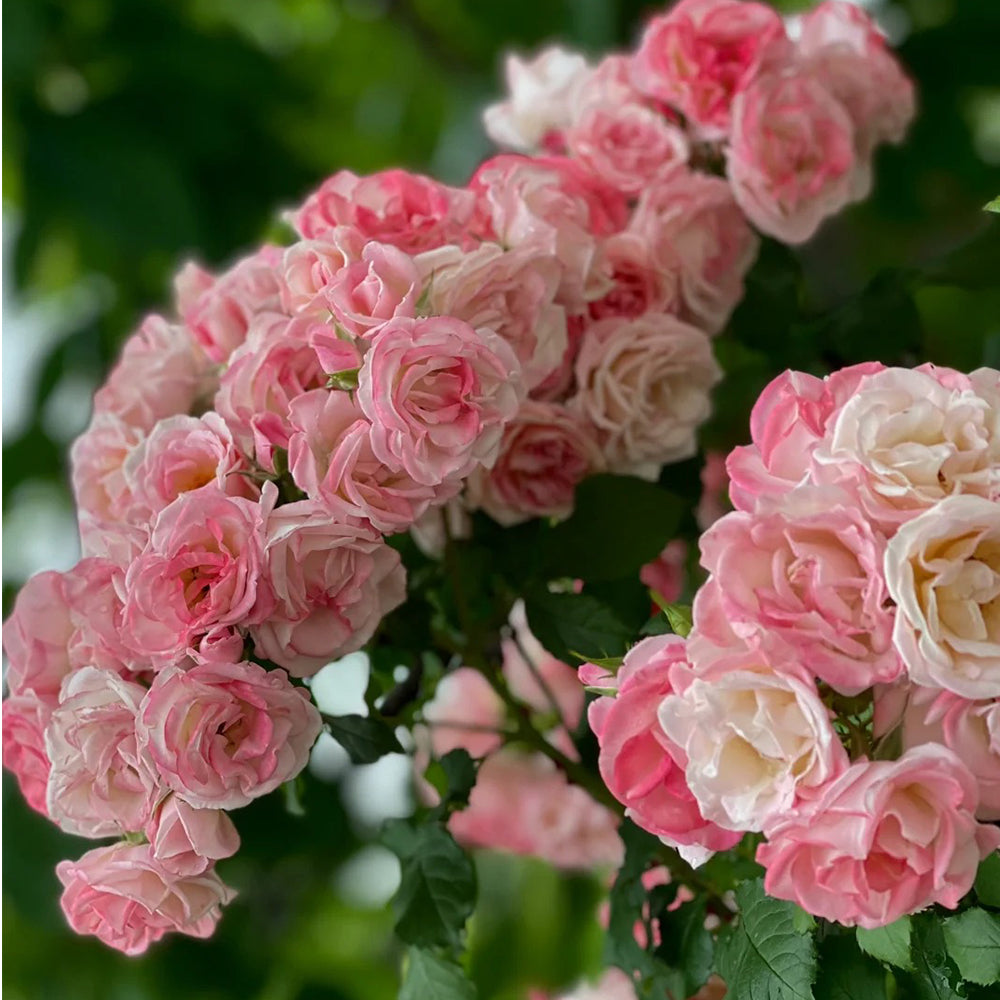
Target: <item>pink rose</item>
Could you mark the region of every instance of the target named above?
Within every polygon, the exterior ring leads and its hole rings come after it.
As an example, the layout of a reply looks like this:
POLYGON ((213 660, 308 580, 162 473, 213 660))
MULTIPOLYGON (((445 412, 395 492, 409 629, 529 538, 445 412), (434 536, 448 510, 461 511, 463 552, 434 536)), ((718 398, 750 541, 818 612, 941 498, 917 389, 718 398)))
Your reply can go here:
POLYGON ((656 720, 659 703, 674 691, 670 671, 675 664, 687 665, 684 640, 677 636, 658 636, 644 639, 630 650, 617 674, 617 695, 598 698, 589 708, 588 719, 600 745, 599 767, 602 778, 616 798, 627 807, 627 815, 637 824, 678 849, 691 863, 700 864, 715 851, 731 848, 741 837, 706 820, 685 779, 684 770, 675 760, 678 752, 656 720))
POLYGON ((368 240, 389 244, 409 253, 416 253, 452 242, 461 243, 467 236, 467 227, 474 209, 474 197, 467 191, 452 188, 420 175, 393 168, 364 178, 344 169, 328 178, 290 218, 299 233, 307 239, 326 239, 331 229, 343 225, 355 228, 368 240))
POLYGON ((800 36, 797 43, 798 52, 808 69, 846 109, 853 123, 859 167, 855 174, 852 198, 856 200, 866 197, 871 185, 871 156, 880 142, 897 143, 901 141, 915 113, 914 88, 867 12, 855 5, 841 0, 826 0, 802 16, 800 36))
POLYGON ((836 491, 799 489, 774 508, 754 514, 733 512, 718 520, 701 538, 701 561, 716 583, 715 594, 728 627, 749 644, 808 665, 809 669, 839 692, 855 695, 877 683, 891 682, 904 668, 892 641, 893 615, 881 569, 886 544, 846 496, 836 491))
POLYGON ((140 747, 152 757, 165 783, 184 801, 197 808, 238 809, 296 776, 307 764, 310 750, 322 728, 322 721, 306 690, 292 685, 283 669, 267 670, 251 662, 211 662, 184 669, 172 667, 157 674, 140 707, 137 730, 140 747))
POLYGON ((802 70, 761 76, 734 100, 732 115, 732 133, 727 155, 727 173, 737 202, 757 229, 786 243, 797 244, 808 241, 825 218, 836 213, 851 200, 857 163, 853 123, 843 105, 814 77, 802 70))
POLYGON ((653 256, 653 247, 647 238, 628 230, 609 237, 602 245, 603 268, 609 279, 608 289, 601 297, 588 302, 588 314, 593 320, 617 317, 636 318, 647 312, 676 312, 679 305, 680 279, 677 271, 661 265, 653 256))
POLYGON ((716 451, 710 451, 705 454, 705 460, 700 473, 702 492, 695 514, 699 528, 704 532, 731 509, 728 499, 729 478, 726 466, 726 454, 716 451))
POLYGON ((484 758, 498 750, 502 744, 501 730, 505 720, 505 705, 484 676, 473 668, 461 667, 444 675, 435 689, 434 697, 425 706, 422 712, 423 726, 418 735, 418 745, 426 743, 426 751, 439 758, 454 749, 463 747, 475 758, 484 758))
POLYGON ((165 934, 173 931, 204 939, 212 934, 220 916, 220 908, 236 896, 213 871, 182 877, 172 874, 153 857, 150 846, 121 843, 93 849, 76 862, 64 861, 57 865, 56 872, 64 887, 61 904, 70 926, 76 933, 96 936, 106 944, 128 955, 140 954, 165 934))
POLYGON ((215 378, 209 361, 193 341, 184 327, 171 325, 161 317, 153 315, 146 318, 139 330, 126 340, 120 359, 94 398, 94 414, 111 413, 138 430, 147 431, 159 420, 169 416, 189 413, 210 398, 215 390, 215 378))
POLYGON ((679 600, 683 590, 688 549, 687 543, 682 539, 675 539, 667 544, 659 556, 642 567, 639 574, 641 582, 666 602, 671 603, 679 600))
POLYGON ((291 315, 302 312, 315 312, 325 310, 322 294, 338 273, 350 263, 361 259, 366 240, 360 233, 348 226, 339 226, 326 231, 321 239, 297 241, 285 250, 281 266, 281 309, 291 315))
POLYGON ((500 146, 529 153, 545 144, 551 133, 557 133, 571 122, 571 96, 579 82, 588 76, 590 68, 582 55, 557 46, 549 46, 528 61, 512 53, 506 57, 505 72, 509 97, 506 101, 488 106, 483 113, 484 126, 488 136, 500 146))
POLYGON ((147 755, 138 748, 136 737, 136 713, 146 690, 142 685, 128 681, 113 672, 84 666, 68 676, 63 685, 59 705, 53 712, 45 732, 46 751, 52 765, 47 792, 48 815, 65 831, 90 838, 142 831, 162 793, 156 771, 147 755))
POLYGON ((232 856, 240 847, 240 838, 230 818, 224 811, 216 809, 194 808, 175 795, 168 795, 145 829, 153 857, 166 871, 179 876, 200 875, 207 871, 215 861, 232 856))
POLYGON ((357 399, 362 412, 371 422, 371 447, 376 457, 392 469, 405 471, 414 481, 431 486, 466 477, 477 465, 489 465, 496 457, 505 424, 514 416, 523 392, 517 360, 507 345, 488 330, 476 330, 459 319, 445 316, 418 320, 396 318, 375 331, 358 377, 357 399))
POLYGON ((648 314, 630 322, 611 319, 596 322, 587 331, 574 367, 579 390, 569 404, 596 426, 610 472, 655 478, 661 465, 694 454, 696 430, 710 413, 710 390, 722 377, 708 339, 701 331, 669 315, 648 314))
POLYGON ((458 317, 476 329, 488 328, 509 344, 521 365, 524 382, 530 390, 538 385, 558 367, 568 345, 565 309, 555 303, 563 273, 559 262, 550 255, 530 245, 505 250, 497 244, 483 243, 467 254, 456 247, 446 247, 421 255, 416 262, 428 282, 427 313, 458 317))
POLYGON ((587 74, 580 77, 574 85, 571 96, 573 120, 579 119, 589 108, 598 105, 610 106, 632 104, 646 104, 673 118, 677 117, 664 108, 661 103, 648 99, 637 89, 632 80, 632 57, 622 53, 613 53, 606 56, 587 74))
POLYGON ((670 170, 674 165, 686 162, 689 155, 689 145, 684 132, 658 112, 637 103, 592 105, 564 132, 569 153, 577 158, 600 179, 625 194, 638 195, 657 177, 670 170))
POLYGON ((295 483, 313 500, 318 501, 336 520, 371 525, 378 533, 391 534, 407 530, 425 513, 432 503, 445 501, 458 492, 461 481, 435 486, 418 483, 404 470, 394 470, 374 455, 371 439, 371 425, 348 393, 317 390, 298 397, 291 405, 290 420, 292 432, 289 442, 289 467, 295 483))
POLYGON ((217 279, 192 263, 187 264, 175 281, 179 313, 206 355, 216 362, 224 362, 245 339, 252 320, 260 313, 278 311, 281 307, 281 286, 279 275, 283 251, 277 246, 265 245, 252 255, 239 261, 217 279))
POLYGON ((744 277, 757 256, 759 241, 750 228, 727 183, 720 178, 678 167, 655 181, 642 192, 627 232, 646 245, 654 266, 673 277, 676 304, 673 309, 684 319, 713 335, 721 330, 744 293, 744 277))
POLYGON ((403 602, 406 594, 405 573, 398 554, 369 529, 333 521, 323 506, 311 500, 278 507, 268 518, 265 573, 278 604, 265 620, 249 629, 258 654, 286 668, 294 676, 309 676, 326 664, 362 647, 371 637, 383 616, 403 602))
POLYGON ((776 673, 766 659, 752 651, 737 651, 698 674, 673 677, 677 693, 667 695, 659 704, 658 717, 666 736, 680 751, 676 759, 685 766, 686 781, 705 818, 727 829, 739 831, 761 830, 803 797, 826 784, 848 765, 846 754, 833 727, 831 714, 819 697, 814 683, 788 673, 776 673))
POLYGON ((535 517, 566 517, 572 512, 576 487, 585 477, 603 469, 603 458, 594 433, 578 415, 558 404, 527 400, 505 428, 498 457, 492 468, 475 470, 468 481, 467 497, 471 508, 481 508, 501 524, 510 525, 535 517))
POLYGON ((1000 503, 973 495, 950 496, 904 525, 888 543, 884 564, 888 593, 897 605, 893 638, 912 681, 926 686, 943 688, 970 700, 1000 697, 1000 617, 997 612, 1000 595, 1000 503))
POLYGON ((214 489, 183 494, 159 515, 145 550, 128 568, 124 584, 123 638, 141 655, 160 668, 177 662, 208 634, 222 627, 256 624, 265 619, 273 607, 273 598, 263 578, 265 517, 277 494, 272 484, 266 484, 261 504, 246 499, 228 497, 214 489))
POLYGON ((48 816, 46 797, 50 766, 44 743, 44 732, 51 710, 34 692, 28 691, 23 694, 13 694, 4 699, 2 709, 2 765, 15 775, 21 792, 30 807, 43 815, 48 816))
POLYGON ((245 342, 232 354, 215 399, 215 408, 229 426, 241 451, 254 456, 258 464, 271 469, 274 448, 287 449, 290 434, 289 415, 291 402, 307 391, 326 387, 328 379, 313 343, 315 336, 322 336, 329 326, 315 317, 303 316, 291 320, 276 314, 264 314, 254 320, 245 342))
POLYGON ((952 752, 933 743, 908 751, 899 761, 858 761, 831 783, 812 801, 767 828, 768 842, 758 847, 757 860, 766 867, 765 890, 772 896, 795 901, 812 914, 852 926, 879 927, 934 903, 953 909, 972 886, 979 862, 1000 845, 1000 829, 975 823, 976 785, 965 766, 952 752))
POLYGON ((642 92, 675 107, 696 125, 704 138, 715 139, 725 135, 729 129, 732 103, 752 82, 765 67, 780 63, 787 58, 789 48, 782 19, 773 9, 763 4, 728 0, 682 0, 666 14, 652 19, 646 29, 634 58, 632 69, 634 82, 642 92))

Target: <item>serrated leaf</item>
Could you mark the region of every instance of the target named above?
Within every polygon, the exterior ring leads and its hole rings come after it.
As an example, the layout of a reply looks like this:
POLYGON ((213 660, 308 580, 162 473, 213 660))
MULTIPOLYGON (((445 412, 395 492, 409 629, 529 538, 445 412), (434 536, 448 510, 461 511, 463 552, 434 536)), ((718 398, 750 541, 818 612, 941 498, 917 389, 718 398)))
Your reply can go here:
POLYGON ((401 859, 401 882, 392 903, 396 919, 395 931, 404 942, 420 947, 457 946, 464 924, 474 909, 476 894, 476 878, 471 860, 444 828, 435 823, 416 826, 406 821, 397 821, 387 825, 382 836, 383 843, 401 859))
POLYGON ((573 653, 588 660, 623 655, 634 637, 633 630, 627 625, 609 608, 596 598, 587 594, 557 593, 537 589, 525 596, 525 606, 530 629, 545 649, 559 659, 572 662, 573 653))
POLYGON ((476 1000, 477 990, 460 966, 423 949, 409 949, 404 976, 398 1000, 476 1000))
POLYGON ((911 955, 911 917, 905 916, 892 923, 882 927, 872 929, 856 928, 856 937, 858 944, 865 953, 881 961, 906 970, 913 970, 911 955))
POLYGON ((900 995, 917 1000, 961 1000, 962 994, 958 991, 959 977, 957 970, 950 967, 945 950, 944 940, 939 917, 933 913, 925 913, 915 921, 911 944, 911 953, 914 967, 912 973, 898 973, 897 979, 901 988, 900 995))
POLYGON ((979 865, 974 885, 974 889, 980 904, 990 907, 1000 908, 1000 852, 995 851, 986 857, 979 865))
POLYGON ((334 716, 324 714, 323 719, 330 733, 347 752, 354 764, 367 764, 372 763, 389 753, 403 753, 404 749, 397 738, 392 727, 379 719, 353 714, 334 716))
POLYGON ((796 905, 790 902, 771 898, 765 894, 762 879, 742 883, 735 891, 740 916, 738 925, 731 934, 722 941, 717 951, 716 969, 728 985, 733 995, 750 1000, 813 1000, 812 985, 816 978, 817 962, 815 943, 811 934, 803 934, 796 930, 796 905))
POLYGON ((1000 917, 981 909, 975 908, 944 920, 942 928, 948 954, 955 963, 963 978, 979 985, 990 985, 1000 981, 1000 917))
POLYGON ((863 952, 852 935, 844 934, 826 938, 819 947, 819 970, 814 990, 816 1000, 886 1000, 886 971, 880 963, 863 952))

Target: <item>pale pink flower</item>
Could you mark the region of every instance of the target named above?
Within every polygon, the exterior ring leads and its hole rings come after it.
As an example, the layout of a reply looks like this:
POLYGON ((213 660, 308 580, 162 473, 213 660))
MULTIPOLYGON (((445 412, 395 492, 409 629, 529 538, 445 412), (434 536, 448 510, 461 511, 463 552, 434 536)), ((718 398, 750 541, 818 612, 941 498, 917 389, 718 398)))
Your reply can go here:
POLYGON ((825 218, 838 212, 852 199, 854 174, 857 166, 853 123, 843 105, 808 71, 792 71, 762 75, 735 99, 732 112, 732 132, 727 153, 727 174, 737 202, 757 229, 786 243, 797 244, 808 241, 825 218))
POLYGON ((393 245, 409 253, 416 253, 452 242, 461 243, 468 237, 467 227, 473 213, 475 200, 470 192, 446 186, 424 176, 393 168, 364 178, 344 169, 327 179, 290 218, 299 233, 307 239, 326 239, 331 229, 344 225, 354 227, 365 239, 393 245))
POLYGON ((124 582, 123 639, 140 655, 159 668, 177 662, 208 634, 219 628, 255 624, 265 619, 273 607, 273 597, 263 576, 265 517, 277 494, 272 484, 267 485, 262 503, 228 497, 212 488, 182 495, 159 514, 146 549, 129 567, 124 582))
POLYGON ((671 603, 678 601, 683 591, 688 544, 682 539, 673 539, 665 547, 658 557, 643 566, 639 574, 641 582, 666 602, 671 603))
POLYGON ((558 46, 549 46, 530 59, 523 59, 514 53, 506 56, 505 71, 509 96, 508 100, 488 106, 483 113, 484 126, 488 136, 500 146, 528 153, 544 145, 552 132, 558 133, 571 122, 571 96, 578 85, 591 71, 585 58, 581 55, 558 46))
POLYGON ((726 455, 718 451, 710 451, 705 453, 705 460, 700 473, 702 492, 695 514, 699 528, 704 531, 732 509, 728 499, 729 478, 726 466, 726 455))
POLYGON ((265 620, 249 629, 258 654, 286 668, 292 676, 308 676, 334 660, 365 645, 384 615, 402 603, 406 596, 405 575, 398 553, 372 531, 332 520, 323 506, 312 500, 282 505, 268 517, 264 572, 277 603, 265 620))
POLYGON ((904 524, 890 541, 885 554, 885 576, 889 594, 897 604, 894 639, 911 680, 919 684, 943 688, 970 700, 1000 697, 1000 524, 1000 504, 977 495, 951 496, 904 524))
POLYGON ((184 670, 173 666, 157 674, 140 707, 137 729, 140 748, 151 756, 163 780, 182 800, 197 808, 231 809, 241 807, 295 777, 308 762, 309 752, 321 730, 323 723, 306 690, 292 685, 283 669, 267 670, 251 662, 226 663, 213 661, 184 670))
POLYGON ((371 421, 371 447, 377 458, 392 469, 404 471, 416 482, 431 486, 466 477, 477 465, 489 465, 495 460, 505 424, 514 416, 523 393, 518 362, 507 344, 486 329, 475 330, 462 320, 444 316, 418 320, 398 318, 385 324, 373 334, 358 377, 357 400, 364 415, 371 421))
POLYGON ((613 53, 606 56, 587 74, 583 75, 575 82, 570 98, 573 120, 578 119, 588 109, 596 105, 610 106, 632 104, 646 104, 663 111, 662 104, 649 99, 634 85, 632 78, 632 56, 621 53, 613 53))
POLYGON ((212 934, 220 916, 221 907, 233 899, 236 893, 226 886, 212 870, 184 877, 169 872, 153 857, 150 845, 118 844, 93 849, 77 861, 61 861, 55 870, 64 887, 61 904, 71 928, 78 934, 94 935, 106 944, 128 955, 139 955, 168 932, 178 932, 203 939, 212 934))
POLYGON ((654 266, 673 277, 676 304, 671 310, 713 336, 722 329, 744 292, 744 278, 757 255, 759 241, 749 226, 727 183, 721 178, 679 167, 655 181, 642 192, 627 231, 648 247, 648 254, 654 266))
POLYGON ((192 340, 184 327, 170 324, 160 316, 151 315, 144 320, 139 330, 127 339, 118 362, 94 398, 94 414, 110 413, 118 417, 125 423, 143 431, 149 431, 158 420, 179 414, 187 414, 210 399, 215 390, 216 378, 209 360, 192 340))
POLYGON ((195 808, 171 793, 163 802, 152 817, 145 830, 153 856, 166 871, 179 876, 204 874, 215 861, 232 856, 240 847, 240 838, 228 814, 219 809, 195 808))
POLYGON ((588 313, 593 320, 617 317, 636 318, 647 312, 676 312, 680 305, 680 273, 671 264, 666 266, 653 257, 654 247, 646 236, 628 230, 610 237, 602 243, 602 266, 608 278, 608 288, 602 296, 587 303, 588 313))
POLYGON ((935 903, 953 909, 971 888, 979 862, 1000 845, 1000 829, 975 823, 974 814, 977 804, 976 782, 962 762, 950 751, 933 743, 909 750, 899 761, 859 761, 826 786, 814 800, 768 826, 768 842, 758 847, 757 860, 766 867, 765 888, 769 895, 794 901, 813 914, 851 926, 879 927, 935 903))
POLYGON ((2 764, 16 777, 21 793, 30 807, 43 815, 48 816, 46 800, 48 780, 51 766, 44 744, 44 730, 52 709, 36 694, 29 690, 22 694, 13 694, 4 699, 2 708, 2 764))
POLYGON ((426 751, 438 758, 457 748, 464 748, 473 758, 484 758, 498 750, 502 744, 501 731, 504 725, 506 711, 503 701, 480 672, 468 667, 461 667, 447 673, 436 686, 434 696, 422 709, 423 725, 418 733, 418 745, 426 747, 426 751))
POLYGON ((647 314, 632 321, 609 319, 595 322, 586 333, 575 366, 578 391, 569 404, 596 426, 610 472, 654 478, 663 464, 690 456, 695 450, 695 432, 710 413, 710 391, 722 376, 713 356, 708 338, 699 330, 668 314, 647 314))
POLYGON ((178 312, 207 356, 216 362, 224 362, 245 339, 252 320, 260 313, 278 311, 281 307, 281 284, 279 276, 283 250, 278 246, 264 245, 252 255, 242 259, 217 278, 209 274, 193 263, 188 263, 175 279, 178 312))
POLYGON ((715 139, 725 135, 729 129, 732 103, 752 82, 763 69, 788 59, 789 48, 782 19, 772 8, 763 4, 738 0, 682 0, 666 14, 654 18, 649 22, 633 60, 633 81, 643 93, 671 105, 697 126, 703 138, 715 139))
POLYGON ((350 263, 360 260, 366 241, 360 233, 348 226, 338 226, 324 232, 321 239, 305 239, 295 242, 285 250, 281 265, 281 303, 283 311, 291 315, 301 312, 324 310, 323 292, 332 282, 337 274, 350 263))
POLYGON ((506 426, 496 461, 492 468, 474 470, 467 483, 467 500, 472 509, 481 508, 501 524, 510 525, 535 517, 566 517, 572 512, 576 487, 585 477, 603 469, 604 460, 594 432, 581 417, 559 404, 528 400, 523 403, 515 416, 506 426))
POLYGON ((48 815, 65 831, 88 837, 99 837, 143 830, 163 792, 151 759, 136 746, 136 713, 146 690, 141 684, 127 681, 114 672, 91 667, 81 667, 65 679, 58 706, 53 712, 45 732, 46 751, 52 765, 47 791, 48 815))
POLYGON ((555 258, 530 244, 506 250, 497 244, 486 242, 468 253, 450 245, 417 257, 417 264, 428 285, 426 313, 457 317, 476 329, 488 328, 509 344, 521 365, 525 385, 530 389, 538 385, 558 367, 568 345, 565 309, 555 302, 563 271, 555 258))

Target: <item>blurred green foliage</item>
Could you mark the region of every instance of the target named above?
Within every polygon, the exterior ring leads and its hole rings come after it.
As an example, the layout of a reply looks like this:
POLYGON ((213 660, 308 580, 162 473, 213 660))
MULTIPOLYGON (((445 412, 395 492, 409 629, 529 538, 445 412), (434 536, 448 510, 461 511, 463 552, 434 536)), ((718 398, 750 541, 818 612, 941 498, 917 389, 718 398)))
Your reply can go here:
MULTIPOLYGON (((557 40, 595 54, 630 43, 651 3, 633 0, 9 0, 4 6, 4 96, 5 355, 30 355, 18 384, 4 386, 16 418, 4 428, 5 522, 13 525, 41 481, 67 510, 65 444, 86 422, 85 401, 142 313, 166 305, 171 275, 186 256, 219 266, 263 239, 279 217, 330 172, 344 166, 363 172, 400 164, 460 184, 488 151, 478 111, 499 92, 501 52, 557 40)), ((879 154, 873 197, 827 225, 812 244, 794 254, 769 244, 723 352, 728 371, 711 444, 727 447, 745 435, 747 401, 790 355, 813 367, 876 357, 957 365, 1000 364, 1000 258, 994 242, 966 257, 963 282, 914 283, 909 267, 931 263, 988 224, 980 208, 1000 191, 1000 4, 993 0, 903 0, 882 5, 888 26, 902 38, 899 53, 919 84, 921 113, 905 145, 879 154)), ((221 873, 241 891, 211 942, 173 940, 141 960, 125 959, 64 929, 53 864, 87 848, 28 811, 4 775, 4 985, 14 1000, 152 1000, 180 997, 208 1000, 375 1000, 396 995, 398 951, 385 908, 367 908, 336 889, 338 874, 367 838, 346 813, 336 786, 308 778, 303 819, 288 815, 277 796, 237 814, 245 849, 221 873)), ((600 949, 594 913, 600 890, 589 879, 560 877, 543 865, 487 856, 480 860, 481 907, 472 924, 471 970, 483 999, 522 997, 526 983, 557 986, 592 968, 600 949)), ((24 572, 21 558, 4 576, 5 612, 24 572)), ((29 538, 9 532, 7 552, 29 547, 29 538)))

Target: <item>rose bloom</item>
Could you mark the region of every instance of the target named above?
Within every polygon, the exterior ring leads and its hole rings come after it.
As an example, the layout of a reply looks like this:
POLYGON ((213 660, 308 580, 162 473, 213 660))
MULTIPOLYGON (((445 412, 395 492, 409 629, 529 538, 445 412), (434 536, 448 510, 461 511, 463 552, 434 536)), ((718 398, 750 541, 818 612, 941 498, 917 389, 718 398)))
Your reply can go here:
POLYGON ((892 642, 893 618, 881 569, 886 540, 874 532, 863 514, 840 491, 799 488, 771 509, 753 514, 735 511, 718 520, 701 538, 701 562, 717 583, 713 591, 729 628, 745 641, 802 663, 836 690, 853 696, 877 683, 891 682, 904 666, 892 642))
POLYGON ((636 318, 647 312, 677 312, 680 306, 680 276, 676 270, 662 265, 655 259, 652 246, 647 238, 631 231, 626 231, 610 237, 602 243, 603 268, 608 277, 608 288, 603 296, 588 303, 588 314, 593 320, 617 317, 636 318))
POLYGON ((868 516, 890 534, 897 525, 953 494, 973 494, 990 499, 1000 499, 1000 372, 983 368, 969 375, 927 364, 917 369, 890 368, 872 372, 857 384, 851 396, 828 418, 824 438, 813 451, 814 477, 827 481, 840 481, 856 492, 868 516))
POLYGON ((232 856, 240 847, 240 838, 229 816, 223 810, 194 808, 175 795, 169 795, 155 812, 145 830, 153 856, 166 871, 179 876, 203 874, 218 860, 232 856))
POLYGON ((728 499, 729 478, 726 467, 726 454, 716 451, 710 451, 705 453, 705 460, 700 473, 702 492, 695 514, 699 528, 704 531, 732 509, 728 499))
POLYGON ((467 483, 467 501, 472 509, 481 508, 501 524, 510 525, 535 517, 566 517, 572 512, 576 487, 585 477, 603 469, 603 456, 592 429, 576 414, 559 404, 528 400, 523 403, 515 416, 505 428, 498 457, 492 468, 474 470, 467 483))
POLYGON ((758 847, 757 860, 766 867, 765 888, 769 895, 794 901, 811 913, 849 926, 880 927, 934 903, 953 909, 972 886, 979 862, 1000 845, 1000 829, 975 823, 976 784, 964 765, 951 751, 934 743, 910 750, 897 761, 859 761, 826 786, 816 798, 768 827, 768 842, 758 847))
POLYGON ((302 312, 321 312, 326 308, 321 295, 340 271, 350 263, 361 259, 366 240, 358 231, 348 226, 336 226, 326 231, 319 240, 302 239, 286 248, 280 266, 281 303, 282 311, 292 315, 302 312))
POLYGON ((273 606, 273 598, 263 577, 265 517, 276 498, 276 488, 268 482, 260 504, 245 499, 228 497, 214 488, 183 494, 159 514, 146 549, 129 567, 124 580, 123 638, 136 652, 158 667, 176 663, 205 636, 218 628, 254 624, 265 619, 273 606))
POLYGON ((506 58, 505 71, 509 96, 506 101, 490 105, 483 113, 483 122, 487 135, 500 146, 529 153, 545 144, 551 133, 557 133, 571 123, 571 95, 576 87, 591 71, 585 58, 581 55, 558 46, 550 46, 528 61, 510 53, 506 58))
POLYGON ((281 308, 281 287, 279 273, 283 252, 279 246, 265 245, 252 255, 239 261, 224 274, 216 278, 193 263, 186 264, 175 280, 175 287, 178 311, 194 338, 210 359, 216 362, 225 362, 234 350, 244 341, 251 322, 256 315, 265 312, 273 312, 281 308))
POLYGON ((136 713, 146 690, 141 684, 130 682, 113 672, 85 666, 69 675, 63 685, 59 705, 53 712, 45 732, 46 751, 52 765, 47 792, 48 814, 64 831, 87 837, 101 837, 143 830, 162 793, 153 763, 136 745, 136 713))
POLYGON ((599 105, 607 106, 637 104, 654 107, 663 112, 662 104, 647 98, 634 84, 632 78, 632 57, 623 53, 613 53, 606 56, 587 74, 580 77, 573 87, 571 98, 573 120, 580 118, 589 108, 599 105))
POLYGON ((847 766, 847 756, 833 728, 830 712, 821 701, 813 683, 790 674, 775 673, 766 660, 754 651, 737 652, 681 684, 675 675, 675 692, 662 700, 657 714, 668 739, 681 750, 677 760, 684 762, 687 783, 705 818, 727 829, 741 831, 762 830, 770 821, 792 807, 804 794, 824 785, 847 766))
POLYGON ((625 194, 638 195, 657 177, 668 171, 676 164, 686 162, 689 155, 689 143, 683 130, 669 121, 659 112, 637 103, 592 105, 564 133, 569 153, 578 159, 599 178, 625 194))
POLYGON ((532 390, 558 367, 568 345, 565 309, 555 302, 563 272, 557 260, 530 244, 507 250, 497 244, 486 242, 467 253, 452 245, 417 257, 417 264, 427 283, 427 313, 459 318, 477 329, 487 327, 509 344, 521 365, 525 385, 532 390))
POLYGON ((730 143, 727 152, 727 174, 736 199, 750 221, 763 232, 791 245, 808 241, 825 218, 836 213, 851 200, 857 162, 853 124, 842 104, 816 79, 804 71, 791 71, 781 74, 768 74, 755 80, 734 102, 730 143))
POLYGON ((93 849, 75 862, 62 860, 55 870, 65 889, 60 902, 71 928, 78 934, 94 935, 107 945, 128 955, 139 955, 168 932, 179 932, 193 937, 206 938, 212 934, 221 914, 219 909, 234 898, 235 892, 226 886, 212 870, 182 878, 167 870, 152 856, 150 844, 134 845, 120 843, 93 849))
POLYGON ((672 539, 665 547, 658 557, 642 567, 639 574, 641 582, 666 602, 671 603, 679 600, 683 591, 688 547, 684 539, 672 539))
POLYGON ((34 692, 28 691, 23 694, 11 694, 2 701, 2 763, 16 778, 21 792, 30 807, 43 815, 48 816, 46 801, 48 780, 51 767, 45 748, 44 732, 51 710, 34 692))
POLYGON ((672 309, 684 319, 713 335, 721 330, 744 293, 744 277, 757 256, 759 241, 749 226, 727 183, 720 178, 677 167, 642 191, 627 232, 646 245, 654 266, 674 278, 676 304, 672 309))
POLYGON ((885 556, 885 575, 889 593, 898 606, 893 638, 912 681, 923 685, 944 688, 970 700, 1000 697, 1000 503, 972 496, 951 496, 902 526, 889 543, 885 556))
POLYGON ((615 319, 598 321, 588 329, 574 367, 579 391, 568 404, 596 426, 610 472, 654 478, 663 464, 690 456, 695 450, 695 431, 710 413, 710 390, 722 376, 713 356, 708 338, 700 331, 670 315, 651 314, 626 323, 615 319))
POLYGON ((127 339, 118 362, 94 398, 94 414, 111 413, 129 425, 148 432, 158 420, 179 414, 187 414, 211 398, 216 382, 211 363, 183 326, 172 325, 159 316, 151 315, 144 320, 139 330, 127 339))
POLYGON ((297 486, 326 509, 335 520, 369 525, 378 532, 391 534, 407 530, 426 512, 432 503, 443 502, 456 494, 462 485, 460 480, 437 486, 418 483, 404 470, 394 470, 374 455, 371 439, 371 425, 348 393, 317 390, 299 396, 291 405, 290 420, 292 428, 288 455, 290 471, 297 486))
POLYGON ((613 682, 617 689, 616 695, 600 697, 589 706, 588 719, 600 745, 599 767, 601 776, 614 796, 626 806, 626 815, 644 829, 660 837, 665 843, 678 849, 689 863, 700 864, 716 851, 731 848, 742 835, 724 829, 705 819, 685 779, 684 769, 674 761, 679 752, 659 724, 656 712, 661 701, 673 692, 670 669, 676 664, 687 665, 684 640, 677 636, 659 636, 646 638, 629 650, 613 682))
POLYGON ((279 506, 268 519, 264 570, 277 604, 265 620, 249 629, 258 654, 286 668, 294 676, 309 676, 328 663, 362 647, 371 637, 383 616, 402 603, 406 595, 406 577, 398 553, 371 530, 333 521, 323 506, 311 500, 279 506))
POLYGON ((419 320, 395 319, 375 331, 358 377, 357 399, 362 412, 371 422, 371 448, 378 459, 394 470, 403 470, 416 482, 431 486, 466 477, 477 465, 490 465, 495 459, 505 424, 514 416, 523 393, 518 362, 508 346, 487 329, 476 330, 454 317, 442 316, 419 320))
POLYGON ((682 0, 666 14, 652 19, 647 26, 632 64, 633 81, 641 91, 676 108, 695 124, 704 138, 717 139, 729 131, 731 106, 736 96, 743 92, 765 67, 784 61, 788 55, 788 44, 782 19, 773 9, 763 4, 736 0, 682 0))
POLYGON ((251 662, 226 663, 221 661, 200 664, 189 669, 169 668, 157 674, 141 705, 136 727, 140 746, 153 759, 164 782, 184 801, 197 808, 233 809, 243 806, 296 776, 308 762, 309 752, 322 727, 322 721, 306 690, 292 685, 283 669, 267 670, 251 662))
POLYGON ((399 169, 391 169, 362 178, 344 169, 328 178, 289 218, 302 237, 309 239, 326 239, 331 229, 345 225, 356 229, 366 240, 389 244, 409 253, 416 253, 449 243, 462 243, 467 237, 467 226, 473 213, 475 200, 470 192, 446 186, 426 177, 399 169))
POLYGON ((914 88, 869 15, 855 4, 836 0, 826 0, 802 16, 797 48, 800 59, 846 109, 854 125, 856 150, 860 169, 855 172, 852 199, 859 200, 868 194, 871 184, 871 156, 880 142, 897 143, 901 141, 915 113, 914 88))

